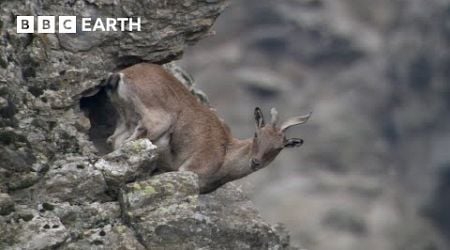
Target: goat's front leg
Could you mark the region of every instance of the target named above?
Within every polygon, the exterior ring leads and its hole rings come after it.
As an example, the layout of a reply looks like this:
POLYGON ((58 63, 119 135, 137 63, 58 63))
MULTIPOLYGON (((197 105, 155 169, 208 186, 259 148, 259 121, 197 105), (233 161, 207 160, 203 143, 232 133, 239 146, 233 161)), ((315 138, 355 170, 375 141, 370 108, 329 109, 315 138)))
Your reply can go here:
POLYGON ((140 120, 136 126, 133 132, 124 142, 125 143, 135 140, 143 136, 147 131, 147 130, 143 124, 142 120, 140 120))
POLYGON ((113 142, 113 146, 114 150, 118 149, 121 145, 122 146, 126 139, 130 136, 131 132, 132 131, 126 130, 125 131, 117 136, 113 142))
POLYGON ((107 138, 106 142, 111 145, 114 146, 115 149, 117 147, 115 146, 121 143, 116 143, 117 140, 118 142, 118 138, 123 138, 126 133, 127 135, 127 128, 125 120, 122 115, 120 115, 117 121, 118 124, 115 129, 112 135, 107 138))
POLYGON ((213 152, 209 152, 206 155, 202 154, 195 154, 186 159, 183 163, 179 166, 178 171, 188 171, 196 173, 198 177, 200 192, 205 193, 212 191, 227 182, 227 180, 219 170, 223 163, 223 157, 220 157, 220 155, 213 152))

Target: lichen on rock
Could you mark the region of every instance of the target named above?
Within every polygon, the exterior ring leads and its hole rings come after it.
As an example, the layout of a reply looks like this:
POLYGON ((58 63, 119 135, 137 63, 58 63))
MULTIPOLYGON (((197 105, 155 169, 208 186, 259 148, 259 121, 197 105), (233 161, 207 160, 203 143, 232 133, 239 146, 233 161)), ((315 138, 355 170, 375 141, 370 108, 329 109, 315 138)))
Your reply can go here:
POLYGON ((198 179, 197 175, 191 172, 172 172, 159 175, 144 181, 128 184, 121 190, 120 201, 122 208, 122 215, 125 221, 132 227, 143 244, 149 249, 159 248, 164 249, 280 249, 287 248, 286 238, 273 227, 262 221, 250 201, 232 184, 228 184, 211 194, 199 195, 198 179))

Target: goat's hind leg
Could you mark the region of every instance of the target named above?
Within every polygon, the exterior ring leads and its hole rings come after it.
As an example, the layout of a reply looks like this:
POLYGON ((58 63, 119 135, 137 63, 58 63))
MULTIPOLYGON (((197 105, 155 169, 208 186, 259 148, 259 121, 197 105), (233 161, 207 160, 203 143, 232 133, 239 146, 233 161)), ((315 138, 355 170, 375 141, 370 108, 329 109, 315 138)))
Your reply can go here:
POLYGON ((160 110, 149 110, 143 117, 141 121, 146 130, 146 137, 150 139, 153 143, 165 135, 170 130, 173 123, 173 117, 160 110))

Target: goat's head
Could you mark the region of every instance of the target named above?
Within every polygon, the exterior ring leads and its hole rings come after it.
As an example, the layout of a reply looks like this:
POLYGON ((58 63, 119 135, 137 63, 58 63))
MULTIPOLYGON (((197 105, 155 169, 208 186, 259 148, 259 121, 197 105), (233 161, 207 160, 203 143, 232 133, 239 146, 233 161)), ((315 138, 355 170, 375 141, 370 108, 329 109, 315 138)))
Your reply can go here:
POLYGON ((254 135, 250 164, 251 168, 255 171, 268 165, 284 148, 297 147, 301 146, 303 143, 303 139, 295 138, 287 139, 284 132, 289 128, 293 126, 305 123, 310 117, 311 113, 303 116, 293 117, 288 119, 279 126, 277 125, 278 119, 278 113, 275 108, 271 108, 271 123, 266 125, 263 114, 260 108, 256 107, 254 113, 256 124, 256 131, 254 135))

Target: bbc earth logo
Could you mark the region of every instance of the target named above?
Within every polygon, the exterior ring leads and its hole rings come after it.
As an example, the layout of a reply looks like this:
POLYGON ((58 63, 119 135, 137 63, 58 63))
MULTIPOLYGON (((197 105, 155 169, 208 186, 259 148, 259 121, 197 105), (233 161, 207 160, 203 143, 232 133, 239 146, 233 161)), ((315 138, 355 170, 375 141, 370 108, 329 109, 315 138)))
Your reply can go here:
POLYGON ((81 17, 79 21, 77 16, 17 16, 17 33, 77 33, 77 23, 80 23, 80 31, 85 32, 103 32, 126 31, 141 31, 141 17, 129 18, 97 18, 81 17))

